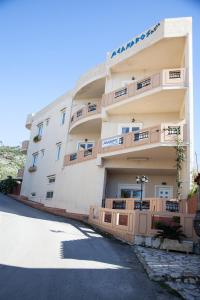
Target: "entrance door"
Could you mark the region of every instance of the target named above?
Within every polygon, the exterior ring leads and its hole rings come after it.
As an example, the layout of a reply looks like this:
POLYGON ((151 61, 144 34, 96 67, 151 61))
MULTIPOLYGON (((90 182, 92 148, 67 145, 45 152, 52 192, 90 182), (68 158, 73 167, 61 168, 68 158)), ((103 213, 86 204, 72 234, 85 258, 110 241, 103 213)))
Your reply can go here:
POLYGON ((163 198, 167 199, 171 198, 171 188, 169 187, 159 187, 158 192, 158 198, 163 198))
MULTIPOLYGON (((140 185, 133 185, 129 184, 131 185, 119 185, 119 190, 118 195, 119 193, 119 198, 140 198, 141 196, 141 194, 140 185)), ((143 197, 144 195, 144 190, 143 192, 143 197)))

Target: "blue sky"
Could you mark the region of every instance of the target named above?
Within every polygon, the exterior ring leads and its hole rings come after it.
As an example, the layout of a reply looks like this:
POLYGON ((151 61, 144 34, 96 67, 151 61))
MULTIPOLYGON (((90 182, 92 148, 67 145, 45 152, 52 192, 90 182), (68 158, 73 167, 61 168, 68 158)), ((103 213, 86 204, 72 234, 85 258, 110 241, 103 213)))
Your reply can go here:
POLYGON ((189 16, 193 16, 193 41, 194 63, 194 88, 195 110, 195 133, 196 151, 200 159, 200 136, 198 128, 200 128, 200 92, 199 88, 200 68, 199 56, 200 50, 200 0, 170 0, 166 1, 158 0, 151 1, 147 0, 140 1, 130 0, 72 0, 0 0, 0 101, 1 105, 0 124, 0 140, 7 145, 18 145, 24 139, 29 138, 29 132, 24 127, 26 116, 29 112, 37 111, 67 90, 73 87, 78 77, 88 69, 105 60, 106 52, 115 48, 149 27, 164 18, 189 16))

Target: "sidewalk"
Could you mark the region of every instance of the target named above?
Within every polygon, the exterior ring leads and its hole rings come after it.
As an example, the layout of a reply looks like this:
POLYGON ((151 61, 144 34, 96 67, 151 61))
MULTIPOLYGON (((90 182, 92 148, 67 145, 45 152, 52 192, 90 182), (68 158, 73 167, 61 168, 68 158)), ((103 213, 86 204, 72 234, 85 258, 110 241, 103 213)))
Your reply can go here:
POLYGON ((139 246, 135 246, 134 249, 137 256, 139 260, 143 265, 148 274, 149 278, 156 281, 164 282, 179 293, 184 299, 191 300, 195 300, 200 299, 200 256, 191 254, 188 255, 174 252, 168 252, 161 250, 147 248, 139 246))

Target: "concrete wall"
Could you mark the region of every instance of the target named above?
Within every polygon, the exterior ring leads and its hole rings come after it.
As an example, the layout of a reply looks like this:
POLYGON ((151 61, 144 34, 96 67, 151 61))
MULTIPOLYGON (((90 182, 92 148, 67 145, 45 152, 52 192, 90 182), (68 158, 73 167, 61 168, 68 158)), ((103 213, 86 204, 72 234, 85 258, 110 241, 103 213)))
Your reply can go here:
POLYGON ((59 185, 56 186, 55 199, 51 201, 49 201, 48 205, 66 209, 68 211, 74 213, 78 213, 89 214, 89 207, 94 204, 100 206, 102 202, 104 187, 104 175, 105 169, 100 167, 96 166, 96 159, 88 161, 82 163, 69 166, 66 167, 59 173, 58 178, 59 185))
POLYGON ((26 196, 32 200, 36 199, 35 200, 41 203, 45 201, 46 197, 46 192, 50 190, 54 190, 54 185, 58 183, 56 179, 56 183, 49 185, 48 183, 47 176, 55 174, 57 176, 62 169, 64 156, 65 152, 65 147, 68 129, 71 110, 71 103, 72 99, 70 93, 69 93, 59 98, 53 103, 37 114, 34 117, 31 129, 30 141, 28 150, 26 163, 23 181, 22 185, 21 194, 22 195, 26 196), (32 153, 38 152, 37 172, 31 173, 27 170, 32 164, 32 153), (37 135, 37 125, 43 121, 43 130, 42 139, 38 143, 34 143, 33 140, 34 136, 37 135), (56 143, 60 143, 58 142, 62 142, 61 153, 60 158, 57 162, 56 157, 56 143), (66 117, 64 125, 61 125, 61 110, 66 107, 66 117), (47 126, 46 122, 46 118, 49 118, 49 122, 47 126), (36 193, 35 197, 31 197, 31 193, 36 193), (41 150, 44 149, 44 155, 43 157, 41 150))

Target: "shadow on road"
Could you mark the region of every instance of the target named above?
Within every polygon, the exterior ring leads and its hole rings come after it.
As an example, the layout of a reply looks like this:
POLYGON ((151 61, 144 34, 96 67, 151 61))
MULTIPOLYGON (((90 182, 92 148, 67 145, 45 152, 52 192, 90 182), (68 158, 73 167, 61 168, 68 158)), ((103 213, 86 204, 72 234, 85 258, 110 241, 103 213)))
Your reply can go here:
MULTIPOLYGON (((18 248, 14 242, 9 249, 10 253, 4 252, 4 257, 1 253, 1 245, 0 248, 0 257, 1 261, 0 268, 0 300, 60 300, 65 299, 86 300, 109 300, 113 299, 118 300, 130 299, 134 300, 157 299, 161 300, 174 299, 174 297, 154 283, 149 280, 133 252, 129 246, 103 237, 87 226, 80 222, 54 216, 29 207, 14 200, 8 197, 0 195, 0 212, 42 220, 53 221, 49 226, 43 226, 48 222, 40 222, 39 229, 43 230, 43 236, 37 231, 35 231, 35 221, 33 222, 31 232, 28 232, 29 242, 26 240, 21 241, 22 245, 18 248), (41 259, 41 253, 34 250, 43 243, 43 238, 47 233, 49 245, 42 244, 42 250, 46 247, 54 247, 54 243, 58 243, 58 249, 56 253, 47 260, 49 268, 39 267, 32 268, 27 266, 46 266, 41 259), (19 256, 22 246, 25 250, 24 254, 28 263, 24 264, 23 255, 19 256), (73 226, 60 226, 59 222, 64 222, 73 226), (37 264, 37 255, 40 255, 40 264, 37 264), (7 266, 3 257, 7 259, 7 266), (32 241, 31 234, 35 237, 32 241), (13 265, 8 265, 10 260, 13 265)), ((19 235, 23 235, 23 218, 19 218, 22 223, 20 230, 19 235)), ((12 233, 12 227, 8 230, 12 233)), ((18 226, 16 232, 18 235, 18 226)))

